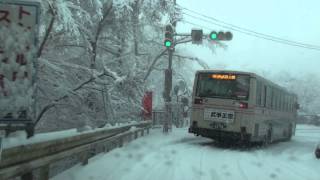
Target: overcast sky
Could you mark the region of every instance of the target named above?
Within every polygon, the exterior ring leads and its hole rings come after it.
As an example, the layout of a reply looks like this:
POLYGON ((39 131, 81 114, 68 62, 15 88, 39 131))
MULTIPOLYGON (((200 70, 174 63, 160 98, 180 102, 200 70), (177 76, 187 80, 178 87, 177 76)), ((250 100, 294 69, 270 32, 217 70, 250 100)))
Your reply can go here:
MULTIPOLYGON (((178 4, 186 8, 217 19, 245 28, 258 32, 294 41, 320 46, 320 0, 228 0, 177 0, 178 4)), ((207 22, 184 15, 184 20, 207 27, 213 30, 230 30, 233 34, 233 40, 225 42, 228 47, 227 51, 219 48, 214 55, 207 47, 188 44, 186 45, 179 45, 179 49, 187 51, 191 54, 204 60, 211 65, 224 63, 228 65, 228 69, 248 70, 255 69, 278 72, 284 70, 294 73, 295 72, 301 73, 307 71, 319 74, 318 70, 320 65, 320 51, 312 50, 290 46, 258 38, 217 26, 209 22, 207 22)), ((196 26, 182 22, 178 22, 177 33, 189 32, 196 26)), ((193 15, 200 16, 184 10, 183 12, 193 15)), ((209 33, 211 31, 203 28, 205 33, 209 33)))

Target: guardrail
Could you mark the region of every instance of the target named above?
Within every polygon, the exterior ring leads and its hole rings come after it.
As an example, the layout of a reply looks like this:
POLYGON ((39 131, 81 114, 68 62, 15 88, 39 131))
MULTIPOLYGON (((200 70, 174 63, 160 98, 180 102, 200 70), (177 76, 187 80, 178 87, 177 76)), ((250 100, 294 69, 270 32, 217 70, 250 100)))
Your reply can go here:
POLYGON ((97 145, 102 148, 102 152, 106 152, 114 148, 122 146, 125 141, 129 142, 133 139, 139 138, 139 133, 143 136, 146 130, 148 134, 151 126, 151 122, 139 122, 141 123, 136 123, 119 127, 97 130, 93 132, 88 132, 73 136, 59 139, 42 142, 14 147, 3 150, 0 165, 0 179, 3 180, 20 176, 24 180, 33 180, 32 171, 40 169, 39 178, 42 180, 49 180, 49 169, 50 164, 68 157, 75 154, 79 154, 78 159, 83 165, 87 164, 89 158, 96 154, 97 145), (132 130, 131 127, 137 127, 132 130))

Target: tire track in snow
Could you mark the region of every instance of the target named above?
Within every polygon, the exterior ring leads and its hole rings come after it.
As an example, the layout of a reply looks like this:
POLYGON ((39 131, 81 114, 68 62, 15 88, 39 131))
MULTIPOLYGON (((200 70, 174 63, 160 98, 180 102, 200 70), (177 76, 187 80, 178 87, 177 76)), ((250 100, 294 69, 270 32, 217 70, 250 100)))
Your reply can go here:
POLYGON ((199 166, 200 164, 199 170, 199 174, 200 178, 198 179, 202 180, 202 162, 204 154, 205 146, 204 147, 200 147, 202 148, 201 153, 200 159, 200 163, 199 166))
MULTIPOLYGON (((261 158, 261 154, 258 158, 260 162, 264 162, 265 165, 268 165, 264 167, 269 167, 268 170, 269 174, 268 175, 272 178, 274 179, 278 177, 282 174, 287 174, 285 175, 291 174, 292 178, 289 179, 296 180, 305 180, 306 178, 309 180, 310 180, 310 178, 305 176, 305 175, 300 173, 301 169, 301 167, 292 167, 297 165, 293 165, 294 162, 290 162, 289 160, 284 161, 280 160, 275 157, 272 157, 272 159, 263 157, 263 154, 262 157, 264 158, 261 158), (274 165, 277 164, 277 167, 274 165), (274 168, 271 168, 272 167, 274 168)), ((308 174, 307 172, 306 174, 308 174)), ((288 178, 287 176, 286 178, 288 178)))
POLYGON ((241 177, 243 177, 243 179, 248 180, 248 178, 240 164, 239 159, 237 159, 237 167, 240 173, 241 173, 241 177))

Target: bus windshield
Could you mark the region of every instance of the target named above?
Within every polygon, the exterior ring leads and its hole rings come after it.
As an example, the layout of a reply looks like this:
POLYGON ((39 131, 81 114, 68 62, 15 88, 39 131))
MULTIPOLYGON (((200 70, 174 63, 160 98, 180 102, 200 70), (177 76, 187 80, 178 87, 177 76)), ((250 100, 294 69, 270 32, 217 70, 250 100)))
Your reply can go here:
POLYGON ((250 80, 249 75, 238 75, 240 74, 235 75, 225 74, 204 73, 200 74, 199 74, 197 82, 196 95, 198 97, 218 98, 231 99, 247 100, 249 95, 250 80))

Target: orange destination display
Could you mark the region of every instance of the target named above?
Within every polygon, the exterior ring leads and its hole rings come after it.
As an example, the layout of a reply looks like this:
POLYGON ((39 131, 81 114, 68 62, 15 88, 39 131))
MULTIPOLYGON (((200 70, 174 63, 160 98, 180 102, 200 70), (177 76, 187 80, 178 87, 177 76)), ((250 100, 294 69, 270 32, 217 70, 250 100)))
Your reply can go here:
POLYGON ((214 79, 229 80, 235 80, 236 79, 236 75, 228 74, 212 74, 210 77, 214 79))

